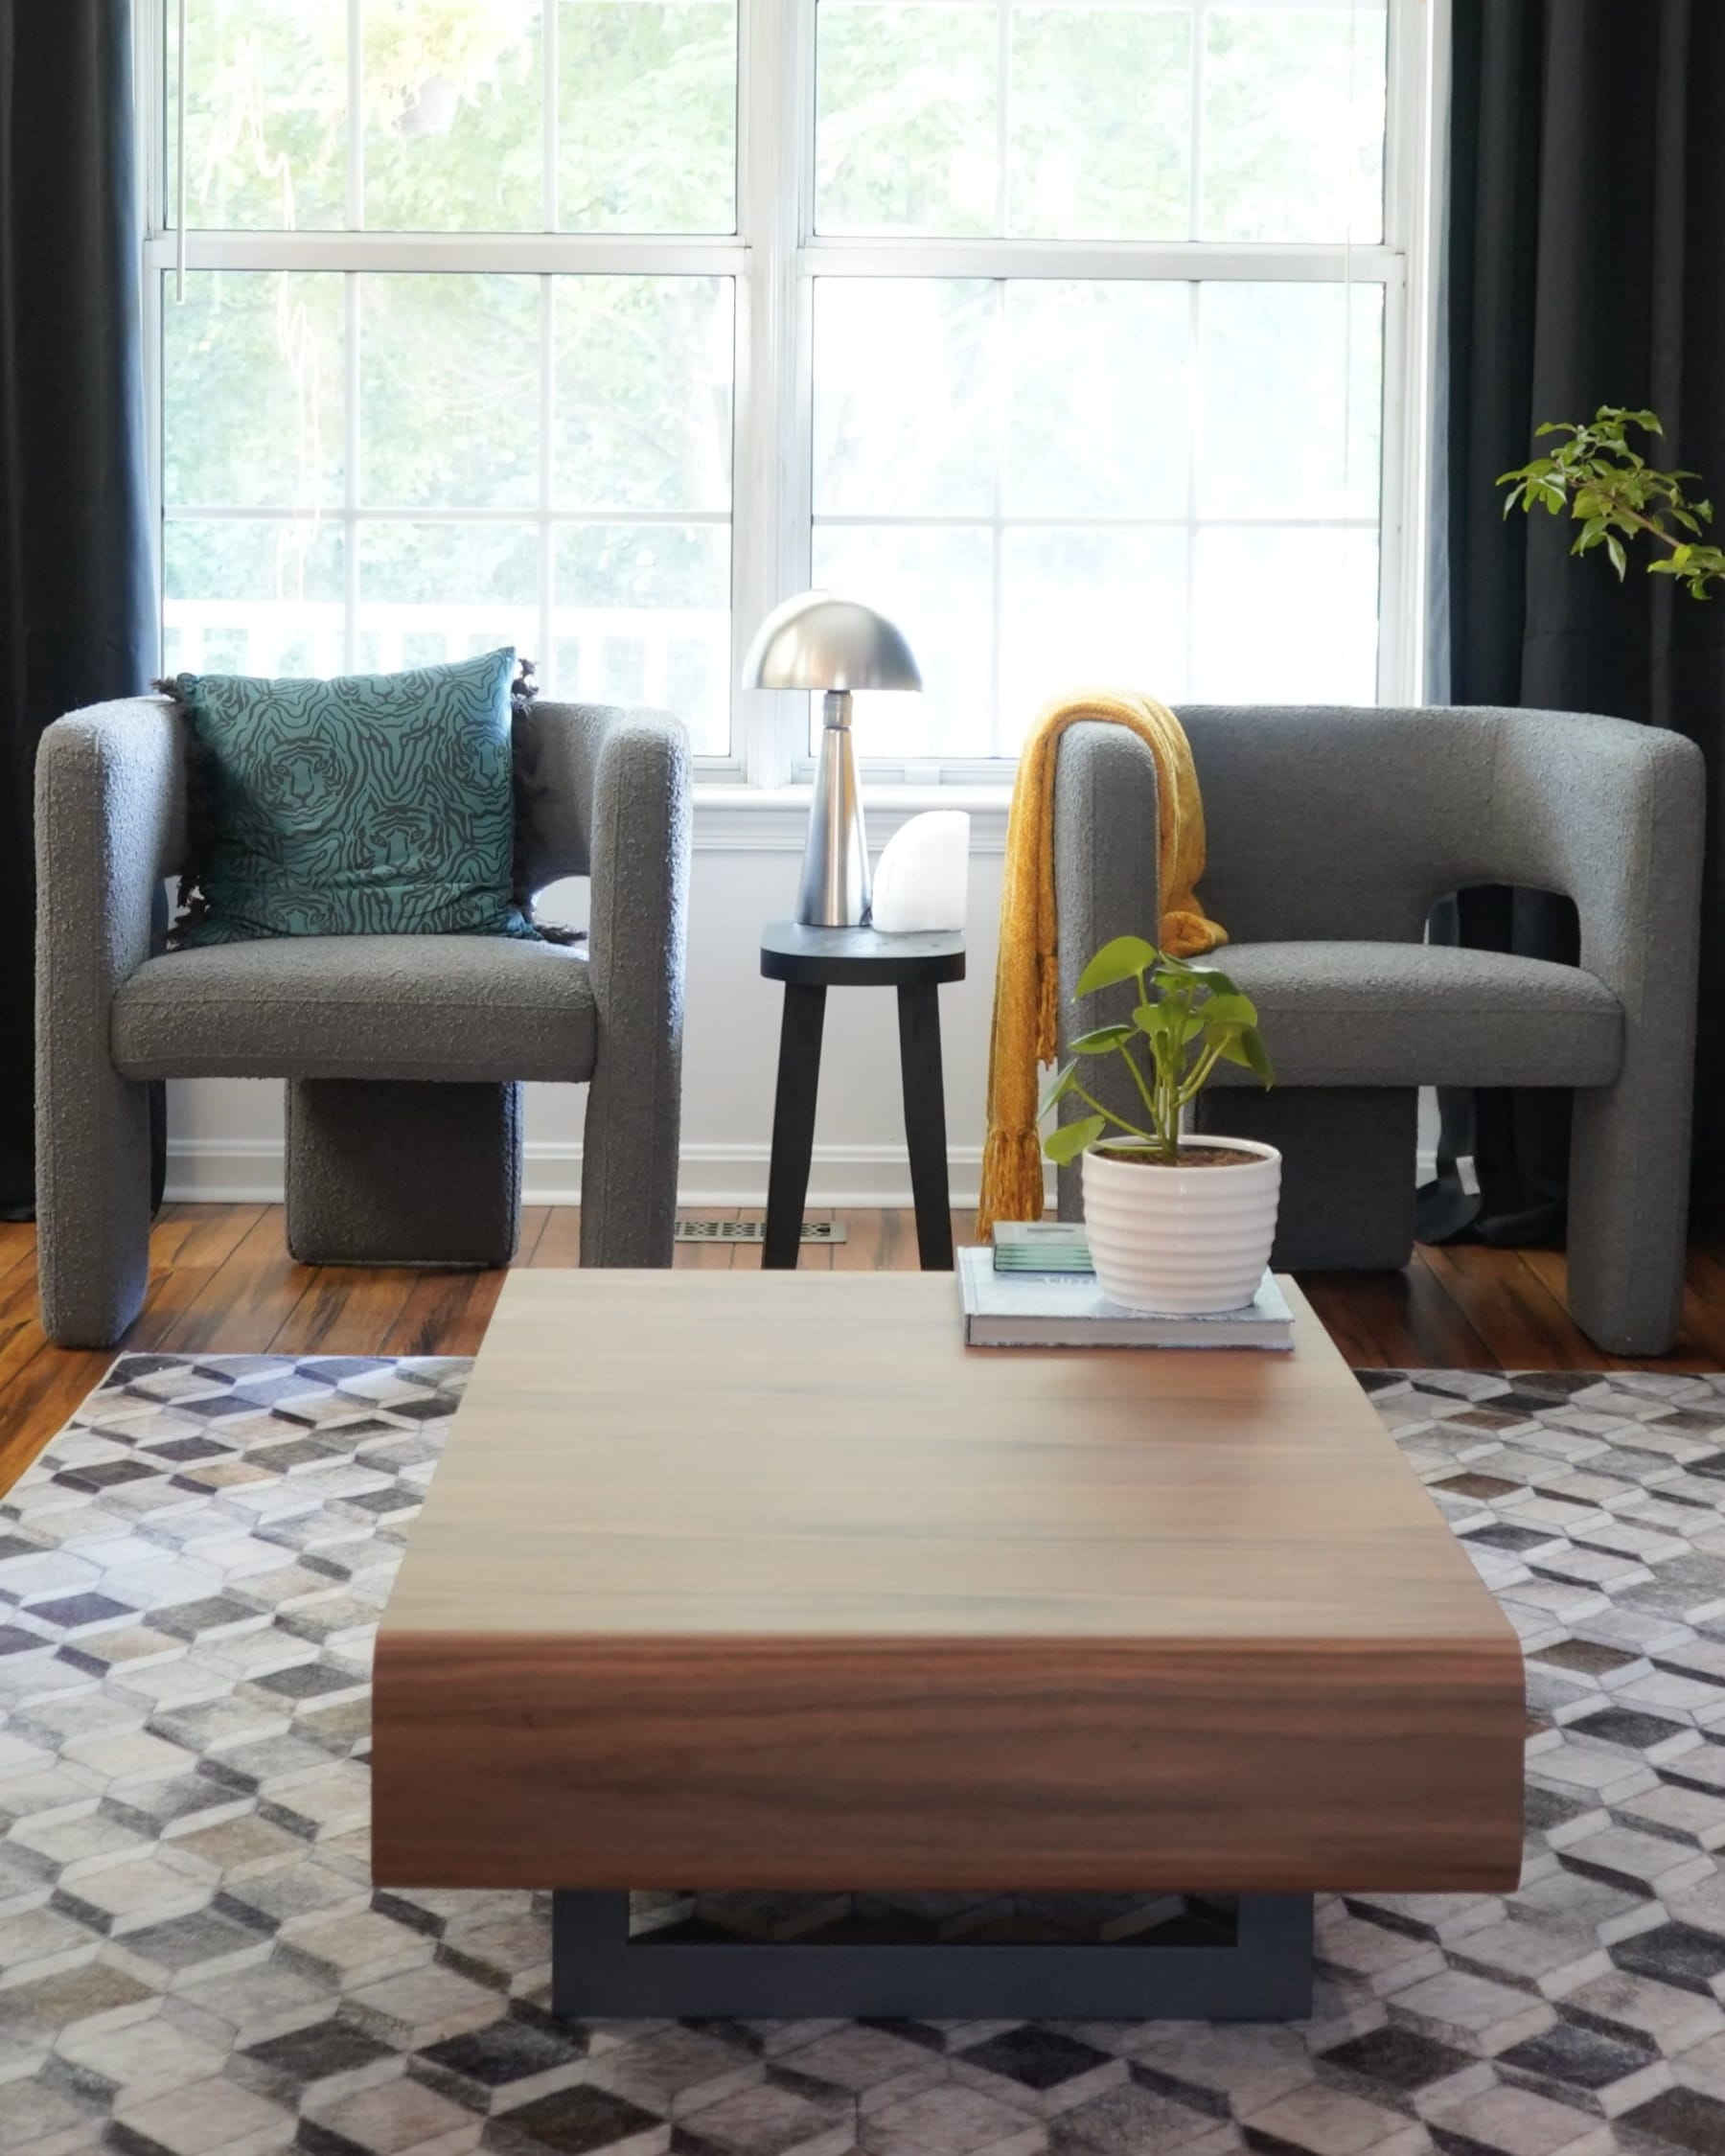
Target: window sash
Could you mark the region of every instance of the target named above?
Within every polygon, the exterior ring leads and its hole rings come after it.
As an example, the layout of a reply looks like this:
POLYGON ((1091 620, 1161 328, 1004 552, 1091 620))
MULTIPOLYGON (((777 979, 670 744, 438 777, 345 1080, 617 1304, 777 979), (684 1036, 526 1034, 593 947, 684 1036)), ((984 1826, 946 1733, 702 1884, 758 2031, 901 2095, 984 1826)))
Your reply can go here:
MULTIPOLYGON (((165 88, 173 0, 139 0, 134 11, 144 259, 147 434, 156 527, 162 522, 162 309, 172 305, 175 262, 191 269, 725 276, 735 280, 732 541, 733 677, 754 626, 783 595, 808 585, 812 554, 813 287, 816 277, 1376 283, 1384 287, 1384 370, 1380 535, 1378 694, 1384 701, 1416 701, 1423 678, 1423 511, 1433 310, 1432 188, 1447 0, 1389 0, 1384 239, 1379 245, 830 238, 814 232, 815 0, 739 0, 737 233, 708 236, 556 233, 234 232, 173 229, 165 88)), ((812 768, 803 699, 733 685, 730 753, 698 759, 701 779, 768 789, 806 783, 812 768)), ((914 785, 1004 785, 1013 773, 1009 758, 950 756, 933 761, 865 759, 872 778, 914 785)), ((556 154, 555 109, 547 95, 543 116, 548 169, 556 154)))

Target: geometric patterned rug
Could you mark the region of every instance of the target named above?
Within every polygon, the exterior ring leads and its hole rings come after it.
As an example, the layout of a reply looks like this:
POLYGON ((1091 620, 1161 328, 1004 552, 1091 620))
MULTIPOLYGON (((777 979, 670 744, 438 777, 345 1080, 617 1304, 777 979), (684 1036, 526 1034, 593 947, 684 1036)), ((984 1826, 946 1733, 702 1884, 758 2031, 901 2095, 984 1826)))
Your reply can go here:
MULTIPOLYGON (((1705 1376, 1367 1372, 1361 1381, 1515 1623, 1530 1657, 1527 1869, 1512 1896, 1331 1896, 1318 1905, 1315 2011, 1299 2025, 730 2022, 557 2024, 548 2009, 548 1895, 374 1891, 368 1871, 368 1664, 374 1627, 469 1366, 463 1361, 126 1355, 0 1508, 0 2150, 55 2156, 105 2146, 130 2156, 456 2156, 467 2150, 695 2156, 1725 2156, 1725 1379, 1705 1376)), ((1148 1897, 689 1897, 637 1896, 636 1924, 771 1935, 1111 1936, 1215 1915, 1148 1897)))

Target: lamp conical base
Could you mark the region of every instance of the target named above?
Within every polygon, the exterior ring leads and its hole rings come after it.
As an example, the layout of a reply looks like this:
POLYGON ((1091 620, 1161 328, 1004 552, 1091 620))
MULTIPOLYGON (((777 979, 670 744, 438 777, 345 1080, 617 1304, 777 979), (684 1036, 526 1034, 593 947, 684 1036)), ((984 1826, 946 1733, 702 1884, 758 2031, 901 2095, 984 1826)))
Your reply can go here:
POLYGON ((870 876, 862 808, 850 725, 850 699, 848 693, 828 693, 795 918, 802 926, 857 927, 867 923, 870 901, 870 876))

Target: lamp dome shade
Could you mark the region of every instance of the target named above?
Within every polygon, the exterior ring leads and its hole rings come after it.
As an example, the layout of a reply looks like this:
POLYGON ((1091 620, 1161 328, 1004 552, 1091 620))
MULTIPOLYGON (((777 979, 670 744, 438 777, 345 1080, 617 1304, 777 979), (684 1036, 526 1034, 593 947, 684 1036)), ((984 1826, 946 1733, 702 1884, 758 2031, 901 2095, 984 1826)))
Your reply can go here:
POLYGON ((744 687, 790 690, 921 690, 923 680, 905 635, 892 621, 866 606, 816 589, 785 601, 766 618, 748 649, 743 671, 744 687))

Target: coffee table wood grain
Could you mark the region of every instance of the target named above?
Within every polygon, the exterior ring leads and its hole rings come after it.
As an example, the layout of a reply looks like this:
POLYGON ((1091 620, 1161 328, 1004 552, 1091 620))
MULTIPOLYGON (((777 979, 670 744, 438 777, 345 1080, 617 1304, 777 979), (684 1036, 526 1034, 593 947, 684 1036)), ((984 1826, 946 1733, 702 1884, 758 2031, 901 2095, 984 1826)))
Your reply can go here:
POLYGON ((1516 1636, 1294 1285, 1295 1353, 966 1350, 952 1275, 518 1271, 506 1283, 380 1627, 376 1665, 374 1875, 384 1884, 592 1888, 878 1889, 1504 1890, 1516 1883, 1521 1846, 1523 1675, 1516 1636))

